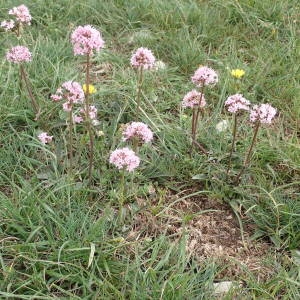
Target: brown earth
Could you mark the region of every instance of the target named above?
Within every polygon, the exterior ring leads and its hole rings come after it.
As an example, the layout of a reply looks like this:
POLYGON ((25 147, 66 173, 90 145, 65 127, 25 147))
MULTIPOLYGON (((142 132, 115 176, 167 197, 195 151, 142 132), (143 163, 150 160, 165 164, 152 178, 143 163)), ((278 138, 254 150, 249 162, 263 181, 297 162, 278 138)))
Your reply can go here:
POLYGON ((209 199, 200 195, 189 198, 182 199, 182 194, 171 196, 169 203, 164 203, 163 208, 158 213, 154 213, 156 203, 147 204, 139 198, 138 203, 142 210, 134 216, 134 223, 126 239, 129 240, 141 240, 147 238, 154 238, 163 233, 169 236, 171 240, 178 241, 182 236, 184 232, 188 234, 186 247, 187 253, 194 259, 200 263, 204 260, 211 259, 217 262, 221 269, 218 275, 219 278, 239 279, 243 272, 251 272, 256 275, 257 280, 265 280, 273 271, 264 263, 264 259, 271 250, 271 245, 265 241, 250 240, 255 230, 255 225, 248 220, 241 211, 236 212, 242 221, 243 228, 240 227, 237 216, 229 205, 219 202, 213 199, 209 199))

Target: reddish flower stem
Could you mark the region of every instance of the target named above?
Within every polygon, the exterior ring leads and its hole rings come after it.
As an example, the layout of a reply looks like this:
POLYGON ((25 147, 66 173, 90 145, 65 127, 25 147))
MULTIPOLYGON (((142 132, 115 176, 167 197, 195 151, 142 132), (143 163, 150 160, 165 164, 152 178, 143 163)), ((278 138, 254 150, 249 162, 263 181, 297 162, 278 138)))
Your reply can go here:
POLYGON ((207 154, 207 152, 204 147, 200 144, 196 142, 197 131, 199 119, 199 117, 201 110, 201 103, 203 98, 204 88, 204 82, 201 88, 201 93, 197 109, 193 109, 192 128, 192 148, 193 146, 193 145, 197 145, 197 146, 203 153, 207 154))
POLYGON ((89 102, 89 98, 90 90, 89 92, 90 80, 90 55, 88 52, 87 56, 86 75, 86 86, 85 103, 86 121, 88 134, 89 136, 89 167, 88 172, 89 182, 91 185, 92 181, 92 171, 93 167, 94 147, 94 137, 93 132, 91 126, 91 120, 89 114, 90 103, 89 102))
POLYGON ((136 106, 136 110, 135 117, 136 115, 136 120, 138 120, 140 108, 141 100, 142 85, 143 81, 143 66, 142 66, 138 68, 137 73, 137 97, 136 106))
POLYGON ((69 174, 72 174, 73 164, 73 107, 71 107, 71 109, 69 113, 69 174))
POLYGON ((252 152, 257 136, 260 125, 260 122, 258 121, 254 129, 254 133, 252 141, 246 157, 244 161, 244 162, 243 166, 241 170, 237 176, 235 182, 235 184, 238 184, 242 175, 247 167, 250 161, 251 156, 252 152))
POLYGON ((193 143, 194 145, 194 141, 195 127, 195 118, 196 112, 194 107, 192 110, 192 131, 191 131, 193 143))
POLYGON ((234 117, 233 133, 231 149, 230 153, 228 166, 227 170, 227 174, 228 174, 231 167, 232 159, 232 155, 234 150, 236 137, 237 127, 237 115, 235 112, 234 117))
POLYGON ((31 100, 32 106, 36 115, 36 120, 38 119, 40 111, 39 107, 33 94, 28 78, 25 70, 23 65, 21 63, 20 68, 21 76, 23 79, 28 93, 31 100))

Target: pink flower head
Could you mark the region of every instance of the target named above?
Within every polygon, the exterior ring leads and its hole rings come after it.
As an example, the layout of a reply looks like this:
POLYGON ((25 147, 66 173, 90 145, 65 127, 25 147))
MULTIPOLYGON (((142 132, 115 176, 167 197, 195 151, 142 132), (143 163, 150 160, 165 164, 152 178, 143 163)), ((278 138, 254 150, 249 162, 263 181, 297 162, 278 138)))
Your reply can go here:
POLYGON ((9 9, 9 14, 15 16, 15 17, 18 22, 30 25, 30 22, 32 18, 27 7, 25 5, 21 5, 17 7, 13 7, 10 11, 9 9))
POLYGON ((53 137, 54 136, 49 136, 48 133, 44 132, 43 132, 39 134, 38 137, 38 138, 44 145, 52 141, 53 137))
POLYGON ((96 120, 97 114, 97 108, 94 106, 90 106, 89 109, 89 115, 90 119, 94 120, 95 118, 96 120))
POLYGON ((61 100, 62 99, 62 95, 56 94, 54 94, 49 97, 55 102, 57 102, 61 100))
POLYGON ((259 105, 254 105, 250 112, 250 121, 253 122, 258 122, 266 124, 271 124, 272 122, 272 120, 275 116, 277 112, 277 109, 273 107, 269 104, 261 104, 259 105))
POLYGON ((57 89, 56 94, 51 95, 50 98, 55 102, 57 102, 63 99, 63 90, 61 87, 57 89))
POLYGON ((111 153, 109 160, 110 163, 114 165, 119 169, 125 169, 130 172, 131 172, 136 168, 138 167, 140 163, 140 159, 135 153, 135 152, 130 149, 126 147, 125 148, 117 149, 111 153))
POLYGON ((236 113, 240 110, 249 110, 250 102, 251 101, 249 101, 243 97, 244 96, 240 94, 237 94, 229 96, 225 102, 225 106, 227 106, 228 111, 232 113, 236 113))
POLYGON ((8 21, 5 20, 1 22, 1 27, 4 28, 5 31, 8 31, 14 28, 15 24, 16 23, 12 20, 10 20, 8 21))
POLYGON ((123 141, 131 140, 132 139, 136 138, 141 141, 146 143, 151 141, 153 138, 153 133, 146 124, 145 124, 141 122, 132 122, 126 126, 122 134, 123 136, 123 141))
POLYGON ((66 112, 70 112, 72 110, 73 104, 72 102, 68 101, 64 103, 63 103, 62 107, 63 105, 63 110, 66 112))
POLYGON ((82 103, 84 99, 84 92, 81 86, 78 82, 72 81, 68 81, 62 84, 62 92, 67 100, 73 103, 82 103))
POLYGON ((84 100, 84 92, 81 86, 78 82, 72 81, 68 81, 64 83, 63 83, 61 87, 57 89, 56 94, 51 95, 50 98, 55 102, 57 102, 63 99, 67 99, 67 103, 64 104, 64 108, 68 106, 67 105, 68 101, 71 106, 74 103, 82 103, 84 100))
POLYGON ((130 61, 132 66, 135 68, 137 68, 141 67, 144 69, 150 69, 154 67, 155 59, 154 55, 153 54, 149 49, 141 47, 142 48, 138 48, 134 54, 132 56, 130 61))
MULTIPOLYGON (((94 106, 90 106, 89 109, 89 117, 91 120, 95 120, 97 117, 97 108, 94 106)), ((80 111, 81 114, 84 115, 85 115, 86 111, 83 107, 80 111)))
POLYGON ((31 61, 31 54, 28 48, 23 46, 16 46, 12 48, 6 53, 6 59, 9 61, 14 63, 29 62, 31 61))
POLYGON ((200 107, 202 108, 206 106, 206 101, 203 94, 200 93, 195 90, 192 90, 185 95, 182 101, 182 105, 184 108, 189 107, 194 108, 192 107, 199 106, 199 102, 200 103, 200 107))
POLYGON ((102 48, 104 47, 104 42, 101 36, 100 32, 90 25, 86 25, 84 26, 78 26, 73 32, 71 36, 71 42, 73 46, 74 55, 81 55, 92 54, 93 50, 98 51, 102 48))
POLYGON ((82 116, 74 115, 73 116, 73 122, 76 123, 82 123, 83 121, 83 117, 82 116))
POLYGON ((201 86, 215 85, 218 81, 218 76, 216 72, 212 69, 206 66, 201 66, 196 70, 194 74, 191 78, 192 82, 198 86, 203 87, 201 86))

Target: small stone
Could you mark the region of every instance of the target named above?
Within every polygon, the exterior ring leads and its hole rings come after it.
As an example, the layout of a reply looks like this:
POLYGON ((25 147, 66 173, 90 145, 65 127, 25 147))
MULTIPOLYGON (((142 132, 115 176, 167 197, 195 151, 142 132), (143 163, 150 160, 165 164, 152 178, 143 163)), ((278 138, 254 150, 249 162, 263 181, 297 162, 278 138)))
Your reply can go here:
POLYGON ((214 288, 214 294, 216 295, 225 294, 232 288, 233 284, 233 282, 229 281, 224 281, 222 282, 215 283, 213 284, 214 288))

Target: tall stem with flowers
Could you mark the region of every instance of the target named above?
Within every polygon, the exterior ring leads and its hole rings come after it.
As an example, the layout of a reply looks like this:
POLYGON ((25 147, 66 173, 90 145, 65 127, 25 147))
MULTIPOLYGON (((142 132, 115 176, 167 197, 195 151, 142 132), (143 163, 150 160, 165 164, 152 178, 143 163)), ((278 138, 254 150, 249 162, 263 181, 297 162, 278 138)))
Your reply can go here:
POLYGON ((199 118, 203 108, 206 106, 206 101, 204 97, 204 91, 206 86, 211 86, 215 85, 218 81, 218 76, 216 72, 212 69, 206 66, 200 66, 195 72, 191 79, 194 84, 201 90, 199 91, 195 90, 195 89, 187 93, 183 99, 182 103, 183 109, 188 107, 192 108, 192 122, 191 131, 192 143, 192 147, 196 145, 203 153, 207 153, 203 146, 197 142, 197 133, 199 121, 199 118))
MULTIPOLYGON (((13 47, 7 52, 6 56, 7 60, 11 62, 19 65, 19 77, 20 89, 24 88, 22 82, 23 82, 26 90, 27 90, 32 106, 36 116, 35 118, 36 120, 39 118, 40 110, 38 103, 35 98, 34 94, 32 90, 26 70, 23 63, 31 61, 31 54, 28 48, 24 46, 19 45, 14 47, 13 47)), ((9 10, 8 14, 12 16, 15 19, 6 20, 2 21, 0 25, 6 32, 14 32, 19 40, 21 39, 21 33, 23 27, 31 24, 32 17, 31 16, 28 8, 24 5, 20 5, 9 10)))
POLYGON ((137 87, 136 108, 135 117, 137 121, 139 117, 140 108, 141 104, 142 88, 143 82, 144 70, 150 69, 154 68, 155 58, 153 54, 149 49, 141 47, 136 50, 136 51, 132 56, 130 61, 133 68, 136 69, 137 75, 137 87))
POLYGON ((56 94, 51 95, 51 99, 55 102, 57 102, 61 100, 65 100, 62 106, 64 111, 68 114, 67 122, 68 132, 69 136, 67 150, 68 148, 69 168, 69 174, 72 175, 73 165, 73 152, 74 142, 73 135, 74 121, 81 121, 79 117, 74 115, 74 106, 80 104, 84 103, 84 92, 81 86, 78 82, 72 81, 65 82, 57 89, 56 94))
POLYGON ((20 65, 20 80, 24 82, 26 88, 30 99, 32 107, 36 115, 36 119, 38 119, 40 110, 37 102, 33 94, 27 74, 25 68, 23 64, 27 62, 31 62, 32 58, 32 56, 28 48, 23 46, 15 46, 10 49, 6 54, 6 58, 9 62, 20 65))
POLYGON ((86 66, 86 75, 85 84, 86 88, 85 95, 85 116, 87 129, 89 137, 89 163, 88 174, 89 180, 91 183, 92 177, 93 160, 94 154, 94 136, 92 128, 91 120, 90 115, 90 64, 90 55, 91 54, 87 53, 86 58, 87 59, 86 66))
POLYGON ((120 212, 120 218, 122 214, 123 203, 124 204, 126 198, 125 191, 126 190, 125 185, 125 172, 128 171, 129 173, 132 172, 139 166, 140 162, 140 158, 136 155, 134 151, 133 151, 127 147, 123 148, 117 149, 116 150, 112 152, 109 158, 109 162, 114 165, 121 171, 119 200, 120 212))
POLYGON ((248 166, 250 162, 252 153, 257 137, 259 128, 261 127, 261 124, 271 124, 273 119, 277 113, 277 109, 273 107, 269 104, 263 104, 259 105, 254 105, 250 112, 250 122, 254 123, 254 131, 252 140, 244 161, 243 166, 239 173, 236 177, 235 181, 235 185, 239 183, 241 177, 248 166))
POLYGON ((191 131, 192 141, 192 145, 195 145, 196 141, 197 123, 198 125, 199 114, 200 110, 204 108, 206 105, 206 101, 203 94, 194 89, 186 94, 183 99, 182 103, 182 107, 185 108, 192 108, 192 126, 191 131))
POLYGON ((153 139, 153 133, 150 129, 145 123, 139 122, 131 122, 125 126, 122 133, 123 139, 123 141, 132 142, 132 145, 134 152, 138 153, 139 148, 138 150, 139 145, 141 145, 145 143, 150 143, 153 139))
POLYGON ((203 107, 206 105, 206 101, 204 99, 204 83, 201 88, 201 90, 199 100, 196 106, 193 110, 193 116, 195 113, 194 119, 194 123, 192 127, 193 128, 192 133, 192 140, 194 145, 196 143, 197 129, 198 129, 199 117, 203 107))
POLYGON ((231 148, 230 152, 229 161, 227 169, 227 174, 229 174, 229 169, 230 171, 232 161, 232 157, 234 150, 237 136, 237 132, 238 114, 242 111, 248 111, 250 107, 250 101, 245 98, 244 98, 242 94, 237 94, 229 96, 225 102, 225 106, 226 106, 228 111, 234 115, 233 133, 232 140, 231 148))
POLYGON ((89 183, 92 184, 92 176, 94 153, 94 133, 92 127, 91 109, 90 100, 90 65, 91 56, 96 52, 100 51, 104 46, 104 42, 101 36, 100 32, 90 25, 86 25, 77 27, 73 32, 71 36, 71 40, 73 47, 74 55, 82 55, 86 56, 86 69, 85 84, 86 88, 85 93, 85 122, 89 138, 89 162, 88 173, 89 183))

